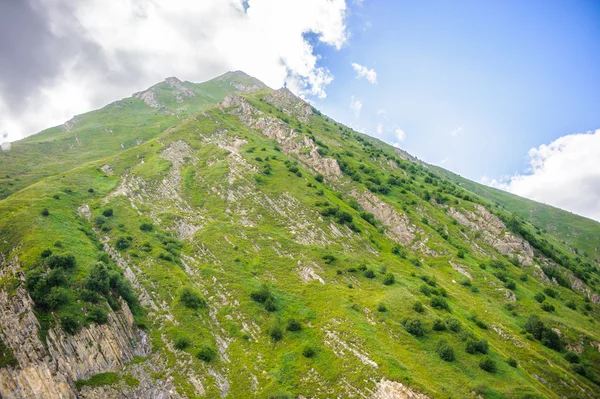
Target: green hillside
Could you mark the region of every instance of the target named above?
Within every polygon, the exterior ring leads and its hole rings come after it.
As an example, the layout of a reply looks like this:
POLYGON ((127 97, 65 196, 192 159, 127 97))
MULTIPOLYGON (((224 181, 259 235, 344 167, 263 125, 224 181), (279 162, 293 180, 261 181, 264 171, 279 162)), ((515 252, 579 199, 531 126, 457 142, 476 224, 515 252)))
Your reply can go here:
MULTIPOLYGON (((19 397, 36 378, 25 369, 49 360, 27 355, 28 346, 15 343, 7 323, 11 312, 34 316, 40 324, 22 341, 47 343, 62 330, 75 340, 81 358, 96 346, 91 328, 115 325, 113 315, 130 307, 141 337, 147 337, 152 350, 133 359, 65 377, 66 385, 81 397, 294 398, 595 398, 600 391, 599 266, 570 252, 569 247, 589 252, 590 241, 563 240, 564 228, 538 230, 540 219, 512 215, 519 197, 496 194, 447 172, 418 162, 403 152, 333 121, 285 89, 273 91, 239 71, 199 85, 184 82, 176 94, 166 82, 153 87, 153 97, 126 99, 80 117, 75 129, 53 128, 14 144, 12 152, 0 155, 0 163, 9 176, 2 181, 5 199, 0 200, 0 295, 7 303, 0 315, 0 396, 19 397), (84 143, 72 151, 73 140, 84 143)), ((568 214, 583 236, 598 237, 600 225, 568 214)), ((68 374, 64 365, 58 363, 48 385, 68 374)))

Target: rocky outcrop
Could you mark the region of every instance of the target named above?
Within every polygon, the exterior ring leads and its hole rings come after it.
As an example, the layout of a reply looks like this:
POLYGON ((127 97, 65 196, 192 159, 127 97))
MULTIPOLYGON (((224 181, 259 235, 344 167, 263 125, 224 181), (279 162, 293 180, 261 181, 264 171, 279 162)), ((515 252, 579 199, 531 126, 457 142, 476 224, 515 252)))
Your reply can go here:
POLYGON ((186 86, 178 78, 174 77, 170 77, 165 79, 165 83, 169 86, 173 88, 173 92, 172 93, 175 97, 177 102, 180 103, 184 101, 184 97, 192 98, 190 97, 196 97, 196 93, 193 90, 186 86))
POLYGON ((145 91, 134 93, 133 96, 134 98, 138 98, 140 99, 150 107, 153 108, 162 108, 163 106, 158 101, 154 88, 151 88, 145 91))
POLYGON ((533 265, 533 249, 529 243, 506 229, 506 227, 502 221, 483 206, 476 203, 475 208, 475 212, 467 211, 459 211, 451 206, 448 210, 448 215, 454 218, 462 225, 469 227, 474 230, 482 232, 482 237, 485 242, 492 246, 502 254, 510 256, 516 255, 520 263, 526 265, 533 265))
POLYGON ((285 123, 281 120, 275 117, 265 114, 253 106, 244 98, 237 96, 227 96, 219 106, 222 109, 226 112, 236 115, 241 122, 247 126, 261 131, 266 136, 275 140, 282 145, 282 151, 287 154, 294 154, 308 166, 327 177, 336 179, 344 176, 336 159, 322 157, 319 152, 317 146, 310 137, 299 135, 285 123))
POLYGON ((385 232, 388 237, 400 244, 404 245, 408 245, 415 239, 415 227, 411 225, 408 217, 404 214, 399 213, 390 205, 384 202, 377 196, 371 192, 363 191, 353 191, 351 194, 367 212, 372 213, 386 228, 385 232))
POLYGON ((388 380, 384 378, 378 382, 376 387, 376 391, 371 397, 371 399, 429 399, 429 396, 416 391, 398 382, 388 380))
POLYGON ((282 88, 281 89, 272 91, 271 93, 264 98, 265 102, 277 108, 288 115, 295 117, 303 123, 307 123, 309 116, 313 115, 312 107, 307 103, 293 94, 288 88, 282 88))
MULTIPOLYGON (((144 356, 149 353, 150 347, 146 334, 136 327, 131 313, 126 303, 122 302, 120 311, 110 313, 108 322, 103 325, 92 324, 73 335, 68 335, 58 328, 53 328, 47 331, 45 342, 42 342, 40 332, 41 327, 33 311, 33 302, 25 288, 20 285, 15 292, 0 291, 0 329, 4 343, 10 348, 18 362, 17 366, 0 369, 0 398, 77 398, 73 384, 76 380, 88 378, 92 375, 99 373, 118 370, 123 364, 131 360, 137 355, 144 356)), ((23 281, 20 265, 16 259, 12 264, 2 266, 2 277, 11 277, 23 281)))

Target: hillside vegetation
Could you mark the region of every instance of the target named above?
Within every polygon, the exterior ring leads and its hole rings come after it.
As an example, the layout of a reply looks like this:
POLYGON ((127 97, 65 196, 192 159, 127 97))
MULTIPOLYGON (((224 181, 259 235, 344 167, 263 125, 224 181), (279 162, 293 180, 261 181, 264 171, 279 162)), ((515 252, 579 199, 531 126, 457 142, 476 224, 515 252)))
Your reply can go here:
POLYGON ((172 80, 78 118, 74 128, 56 127, 14 144, 12 152, 1 154, 4 197, 0 202, 0 304, 0 395, 10 397, 44 397, 39 392, 60 392, 61 397, 141 397, 234 398, 438 398, 595 398, 600 390, 600 272, 592 241, 599 239, 600 225, 571 215, 582 237, 567 240, 557 220, 555 229, 540 225, 540 219, 517 211, 519 197, 491 194, 447 172, 422 163, 403 152, 333 121, 285 89, 274 91, 239 71, 199 85, 172 80), (110 351, 95 339, 120 325, 110 351), (50 364, 52 378, 36 378, 27 368, 50 364), (48 356, 32 356, 27 346, 47 347, 48 356), (57 349, 57 335, 76 349, 57 349), (18 318, 28 327, 16 333, 12 327, 18 318))

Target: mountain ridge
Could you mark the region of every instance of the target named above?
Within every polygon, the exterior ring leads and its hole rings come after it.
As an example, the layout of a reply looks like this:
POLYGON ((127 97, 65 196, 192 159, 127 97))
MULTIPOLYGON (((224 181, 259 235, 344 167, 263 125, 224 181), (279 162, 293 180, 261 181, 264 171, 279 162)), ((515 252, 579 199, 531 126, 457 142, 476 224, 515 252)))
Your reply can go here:
MULTIPOLYGON (((0 200, 0 361, 0 394, 7 397, 43 397, 45 392, 57 397, 224 397, 297 398, 354 397, 385 399, 412 397, 597 397, 600 338, 598 334, 598 269, 586 255, 578 260, 559 239, 453 181, 438 170, 389 145, 337 123, 286 90, 262 88, 248 92, 232 86, 227 73, 203 86, 221 100, 194 113, 184 97, 164 81, 155 94, 168 113, 133 98, 132 109, 158 123, 142 142, 76 159, 74 168, 47 175, 0 200), (64 336, 76 349, 65 356, 56 354, 58 336, 64 336), (118 337, 104 342, 92 336, 99 328, 118 337), (21 336, 12 333, 16 320, 28 320, 21 336), (123 332, 116 333, 115 320, 125 317, 123 332), (50 379, 34 374, 45 363, 50 379), (120 351, 99 350, 117 341, 120 351), (27 354, 32 345, 40 348, 39 355, 27 354)), ((113 116, 107 119, 116 126, 123 123, 113 116)))

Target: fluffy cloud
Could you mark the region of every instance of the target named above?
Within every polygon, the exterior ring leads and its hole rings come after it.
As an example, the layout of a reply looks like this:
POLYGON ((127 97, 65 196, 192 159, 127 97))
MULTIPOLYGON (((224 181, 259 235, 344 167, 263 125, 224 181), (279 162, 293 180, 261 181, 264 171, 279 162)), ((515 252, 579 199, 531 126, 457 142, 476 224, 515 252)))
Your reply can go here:
POLYGON ((360 112, 362 108, 362 104, 360 100, 354 98, 354 96, 351 96, 350 100, 350 104, 349 106, 351 111, 354 116, 358 118, 360 116, 360 112))
POLYGON ((402 129, 398 128, 396 128, 394 132, 396 141, 392 143, 393 146, 397 148, 400 148, 400 143, 401 143, 406 139, 406 135, 404 131, 402 129))
POLYGON ((10 141, 35 132, 43 128, 61 123, 76 114, 90 110, 148 87, 171 75, 198 83, 230 70, 242 70, 276 88, 286 82, 290 89, 303 96, 326 97, 325 87, 334 79, 329 70, 321 66, 307 35, 338 50, 347 42, 346 13, 346 0, 202 0, 171 0, 167 2, 152 0, 31 0, 0 2, 0 36, 12 38, 0 42, 0 116, 0 131, 8 131, 10 141))
POLYGON ((574 134, 561 137, 548 145, 542 145, 529 151, 528 155, 530 166, 527 174, 518 174, 503 178, 499 181, 494 179, 482 178, 483 183, 499 188, 530 199, 545 203, 600 221, 600 129, 586 134, 574 134))
POLYGON ((377 83, 377 74, 375 70, 374 69, 370 69, 365 66, 356 63, 352 63, 351 65, 357 74, 357 78, 366 78, 370 83, 375 84, 377 83))
POLYGON ((381 136, 383 134, 384 128, 383 124, 382 123, 378 123, 377 126, 376 131, 378 136, 381 136))

